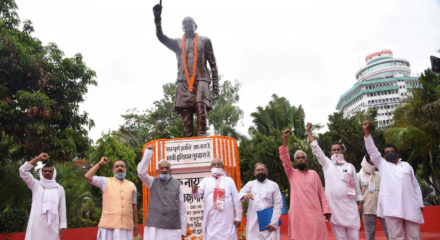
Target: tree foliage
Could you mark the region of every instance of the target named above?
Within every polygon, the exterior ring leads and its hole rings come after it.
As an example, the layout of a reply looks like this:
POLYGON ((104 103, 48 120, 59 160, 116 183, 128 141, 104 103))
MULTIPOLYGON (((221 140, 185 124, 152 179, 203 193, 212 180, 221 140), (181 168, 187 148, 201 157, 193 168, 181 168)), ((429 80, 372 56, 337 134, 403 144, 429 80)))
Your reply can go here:
POLYGON ((301 106, 296 107, 291 105, 289 101, 283 97, 279 97, 274 94, 271 101, 264 107, 259 106, 256 112, 251 113, 253 120, 253 125, 249 128, 250 139, 242 139, 239 146, 240 162, 240 166, 242 182, 245 183, 255 178, 253 172, 255 163, 260 162, 265 163, 269 170, 269 178, 279 184, 281 191, 289 190, 289 184, 279 157, 279 152, 278 148, 282 145, 282 131, 287 128, 294 129, 294 133, 289 140, 289 150, 292 155, 295 150, 301 149, 310 153, 310 150, 305 143, 305 128, 304 119, 305 115, 301 106))

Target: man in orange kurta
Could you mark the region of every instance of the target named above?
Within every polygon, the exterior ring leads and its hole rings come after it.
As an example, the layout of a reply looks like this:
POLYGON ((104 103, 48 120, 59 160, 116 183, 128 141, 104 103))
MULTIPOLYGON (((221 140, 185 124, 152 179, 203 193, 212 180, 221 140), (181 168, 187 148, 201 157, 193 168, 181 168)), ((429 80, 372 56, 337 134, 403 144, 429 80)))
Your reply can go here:
POLYGON ((287 145, 287 140, 290 135, 290 130, 286 129, 283 133, 283 146, 279 147, 280 154, 280 158, 282 162, 290 184, 290 207, 288 215, 289 222, 288 225, 288 240, 312 239, 317 240, 328 239, 328 234, 324 219, 330 220, 331 213, 320 178, 316 171, 307 168, 307 160, 306 155, 302 150, 295 151, 294 160, 296 168, 292 167, 287 145))

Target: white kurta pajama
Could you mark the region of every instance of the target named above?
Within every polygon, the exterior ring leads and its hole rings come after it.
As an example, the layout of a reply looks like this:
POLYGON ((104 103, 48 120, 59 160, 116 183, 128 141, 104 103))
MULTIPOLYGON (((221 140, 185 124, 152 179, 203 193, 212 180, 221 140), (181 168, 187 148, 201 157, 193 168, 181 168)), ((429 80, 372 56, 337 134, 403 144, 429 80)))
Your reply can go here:
POLYGON ((203 240, 237 240, 237 233, 234 221, 241 221, 242 209, 235 183, 232 178, 223 175, 220 180, 219 187, 225 189, 225 198, 224 209, 221 211, 214 209, 213 202, 214 189, 216 185, 217 179, 213 177, 207 177, 202 180, 196 193, 192 193, 193 197, 203 197, 204 204, 203 223, 203 240))
MULTIPOLYGON (((98 230, 97 240, 129 240, 133 239, 133 230, 121 229, 108 229, 99 227, 98 230)), ((106 177, 98 176, 93 176, 91 184, 97 187, 102 191, 104 191, 106 187, 106 177)), ((134 185, 134 190, 132 196, 132 204, 137 204, 137 191, 135 186, 134 185)), ((138 214, 136 213, 132 212, 134 213, 132 214, 138 214)))
POLYGON ((26 232, 25 240, 59 240, 59 230, 67 228, 65 197, 64 188, 60 185, 58 185, 58 214, 52 223, 48 225, 47 222, 47 214, 41 214, 45 190, 39 180, 35 179, 29 171, 35 166, 27 162, 26 161, 19 169, 20 176, 32 192, 32 205, 26 232))
MULTIPOLYGON (((186 234, 187 220, 186 207, 183 198, 183 191, 182 186, 180 186, 179 193, 179 209, 180 215, 175 218, 180 217, 181 229, 170 229, 144 226, 144 240, 181 240, 181 236, 186 234)), ((151 159, 153 152, 150 150, 146 149, 142 161, 138 165, 137 169, 138 175, 148 189, 151 189, 154 179, 155 178, 147 174, 147 169, 151 159)))
MULTIPOLYGON (((380 153, 374 143, 373 139, 370 134, 368 137, 364 137, 366 149, 370 156, 371 160, 379 170, 381 179, 377 210, 377 216, 385 218, 390 239, 403 239, 403 234, 393 238, 395 227, 388 226, 391 221, 393 225, 399 225, 394 223, 400 219, 400 225, 411 225, 411 222, 415 224, 420 224, 425 223, 421 209, 424 207, 422 193, 418 182, 414 174, 413 169, 409 163, 399 160, 397 164, 392 163, 382 158, 380 153), (402 221, 409 221, 409 223, 405 223, 402 221)), ((420 239, 420 228, 417 233, 413 235, 419 235, 413 238, 409 235, 410 239, 420 239)), ((417 231, 417 228, 413 231, 411 230, 418 227, 409 227, 408 230, 411 229, 410 234, 417 231)), ((399 226, 402 230, 402 234, 405 227, 399 226)))
POLYGON ((359 239, 360 219, 358 208, 356 201, 362 201, 362 196, 357 178, 357 174, 356 170, 352 164, 345 162, 341 164, 336 164, 326 156, 315 139, 311 144, 313 154, 316 156, 323 169, 325 180, 325 191, 332 214, 330 221, 334 235, 335 235, 336 239, 359 239), (355 194, 354 198, 350 198, 347 193, 347 173, 351 173, 354 181, 355 194))
POLYGON ((272 218, 270 224, 272 227, 276 228, 275 232, 276 240, 280 240, 280 235, 279 220, 281 215, 282 207, 282 199, 280 190, 278 184, 270 180, 266 179, 262 182, 260 182, 257 180, 250 181, 240 190, 239 197, 241 200, 245 194, 250 193, 252 194, 254 199, 249 199, 247 214, 247 224, 246 235, 247 239, 258 240, 266 240, 270 235, 272 233, 266 230, 261 232, 260 233, 258 221, 257 211, 265 209, 270 207, 274 207, 272 218))

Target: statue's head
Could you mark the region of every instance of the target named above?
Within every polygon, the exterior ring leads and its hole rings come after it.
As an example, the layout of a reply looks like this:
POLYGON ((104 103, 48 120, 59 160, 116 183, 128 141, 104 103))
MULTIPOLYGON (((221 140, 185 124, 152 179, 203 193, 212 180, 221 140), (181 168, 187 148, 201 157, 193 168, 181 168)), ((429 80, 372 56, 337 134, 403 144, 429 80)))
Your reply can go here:
POLYGON ((185 17, 182 22, 182 28, 186 35, 193 36, 197 28, 197 26, 193 18, 191 17, 185 17))

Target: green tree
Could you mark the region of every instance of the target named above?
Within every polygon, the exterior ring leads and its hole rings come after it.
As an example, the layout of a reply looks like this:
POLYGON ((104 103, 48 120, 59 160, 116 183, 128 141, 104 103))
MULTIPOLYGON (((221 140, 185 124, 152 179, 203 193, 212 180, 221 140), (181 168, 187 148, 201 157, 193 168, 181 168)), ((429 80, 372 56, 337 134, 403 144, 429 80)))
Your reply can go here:
POLYGON ((304 119, 305 115, 301 106, 297 107, 291 105, 289 101, 283 97, 279 97, 274 94, 271 100, 265 108, 259 106, 256 112, 251 113, 253 120, 253 124, 249 130, 250 138, 241 140, 239 148, 241 177, 243 184, 254 179, 253 170, 255 163, 260 162, 265 163, 270 171, 269 178, 279 184, 281 191, 289 190, 289 184, 279 157, 279 152, 278 148, 282 145, 282 131, 287 128, 294 129, 294 133, 289 140, 289 150, 291 154, 298 149, 302 149, 310 154, 310 150, 305 143, 305 128, 304 119))
POLYGON ((432 204, 440 204, 440 137, 440 76, 428 69, 420 76, 419 81, 422 87, 413 90, 413 95, 405 105, 397 109, 394 114, 394 123, 391 129, 387 130, 385 133, 386 140, 396 145, 402 158, 412 164, 417 172, 419 178, 423 180, 426 184, 435 189, 435 195, 424 195, 426 200, 432 204))
POLYGON ((87 113, 79 111, 79 104, 83 101, 89 85, 96 85, 95 72, 88 68, 83 61, 81 54, 77 54, 70 58, 65 57, 62 51, 53 43, 44 46, 38 38, 32 36, 33 30, 31 21, 24 21, 21 29, 19 28, 20 20, 16 11, 17 6, 14 0, 0 1, 0 183, 0 190, 11 194, 1 194, 0 201, 0 211, 9 208, 28 208, 29 204, 29 192, 17 175, 19 163, 29 159, 44 151, 49 153, 52 161, 68 161, 74 158, 86 156, 90 143, 87 135, 89 128, 93 126, 93 121, 89 119, 87 113), (22 191, 27 191, 26 195, 22 191))

